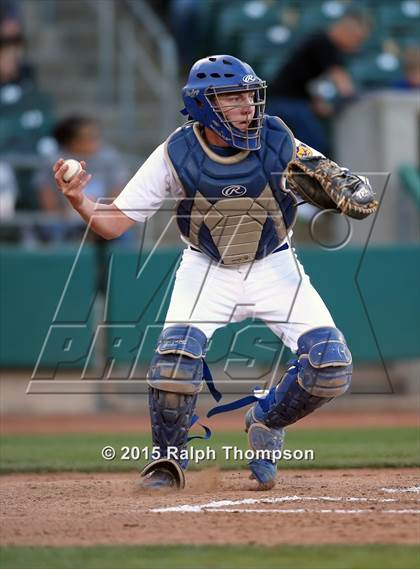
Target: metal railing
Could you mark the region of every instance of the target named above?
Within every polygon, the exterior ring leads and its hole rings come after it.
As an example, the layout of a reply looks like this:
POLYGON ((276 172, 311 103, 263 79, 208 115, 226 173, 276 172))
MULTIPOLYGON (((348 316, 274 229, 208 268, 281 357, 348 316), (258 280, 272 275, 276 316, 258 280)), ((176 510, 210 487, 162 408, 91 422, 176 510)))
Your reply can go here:
POLYGON ((133 130, 133 118, 136 114, 138 96, 139 80, 144 84, 158 103, 156 111, 157 135, 161 138, 166 137, 177 124, 175 99, 174 95, 177 91, 179 67, 176 43, 166 28, 147 3, 143 0, 126 0, 122 3, 111 0, 105 2, 89 1, 90 6, 96 10, 97 16, 98 48, 98 81, 100 101, 106 103, 116 102, 120 110, 121 128, 128 131, 133 130), (154 58, 147 48, 146 43, 152 46, 154 58), (139 37, 143 38, 147 41, 139 41, 139 37))
POLYGON ((129 121, 130 115, 134 110, 136 81, 132 78, 137 74, 159 102, 159 116, 156 117, 160 138, 165 138, 177 124, 177 111, 176 100, 179 69, 177 48, 174 40, 166 28, 147 3, 143 0, 125 0, 125 4, 129 10, 129 16, 124 19, 119 27, 120 52, 124 58, 121 62, 120 68, 121 74, 119 82, 120 90, 120 105, 129 121), (147 34, 148 40, 156 51, 158 65, 143 43, 138 41, 136 33, 138 29, 147 34), (130 69, 126 63, 130 62, 130 69))
MULTIPOLYGON (((80 103, 97 103, 114 107, 119 118, 119 127, 123 130, 128 129, 127 136, 133 136, 133 132, 144 124, 138 125, 139 118, 139 99, 145 104, 148 98, 155 110, 156 126, 152 128, 153 140, 165 138, 177 125, 179 67, 176 43, 163 23, 145 0, 86 0, 82 2, 74 2, 75 10, 75 20, 71 25, 77 29, 78 17, 91 20, 92 26, 92 43, 96 35, 95 57, 98 74, 89 79, 97 85, 95 101, 80 101, 80 103), (150 95, 144 93, 146 88, 150 95)), ((65 24, 60 11, 64 4, 61 0, 44 0, 38 3, 26 0, 27 23, 31 38, 41 37, 44 28, 50 28, 57 31, 65 24)), ((55 59, 59 62, 66 53, 59 50, 49 50, 48 57, 50 63, 55 59)), ((80 77, 74 76, 76 86, 80 77)), ((152 114, 146 109, 146 118, 152 114)), ((102 109, 98 108, 99 116, 102 109)), ((143 106, 140 110, 144 113, 143 106)))

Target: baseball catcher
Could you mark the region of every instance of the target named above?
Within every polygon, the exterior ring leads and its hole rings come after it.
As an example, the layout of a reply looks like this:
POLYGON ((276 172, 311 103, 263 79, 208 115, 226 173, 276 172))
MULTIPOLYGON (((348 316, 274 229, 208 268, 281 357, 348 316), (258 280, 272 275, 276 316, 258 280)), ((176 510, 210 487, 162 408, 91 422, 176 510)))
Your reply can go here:
MULTIPOLYGON (((158 146, 111 205, 96 206, 82 191, 90 179, 84 163, 82 171, 67 183, 63 178, 67 168, 61 159, 53 166, 58 187, 91 228, 107 239, 119 236, 136 222, 145 222, 169 196, 175 200, 179 231, 186 246, 177 274, 166 319, 147 376, 153 445, 160 450, 160 457, 146 466, 142 474, 143 484, 150 488, 183 487, 187 460, 177 460, 168 456, 168 446, 181 450, 187 447, 189 430, 194 420, 197 397, 210 373, 204 361, 209 340, 218 328, 249 318, 261 318, 295 355, 282 378, 278 378, 265 397, 254 400, 244 419, 251 450, 281 450, 285 428, 348 390, 352 375, 352 358, 343 333, 337 329, 330 313, 306 274, 290 242, 299 202, 304 201, 325 209, 332 209, 359 220, 375 212, 378 205, 368 180, 346 170, 295 138, 280 117, 265 115, 266 84, 249 65, 230 55, 217 55, 201 59, 194 64, 182 93, 187 121, 158 146)), ((258 489, 270 489, 275 483, 277 467, 275 460, 257 458, 248 464, 258 489)))

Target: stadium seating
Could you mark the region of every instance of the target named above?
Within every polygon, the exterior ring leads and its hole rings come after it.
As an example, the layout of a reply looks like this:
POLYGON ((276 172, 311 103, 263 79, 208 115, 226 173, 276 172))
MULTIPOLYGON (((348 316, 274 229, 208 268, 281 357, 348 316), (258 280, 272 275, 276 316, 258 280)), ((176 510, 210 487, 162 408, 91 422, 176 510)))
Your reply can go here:
POLYGON ((329 25, 343 15, 345 8, 344 2, 330 1, 324 2, 312 2, 305 6, 301 5, 299 25, 300 30, 303 34, 316 28, 321 28, 329 25))
POLYGON ((397 56, 392 53, 384 52, 369 57, 359 58, 353 61, 349 67, 349 71, 355 81, 359 86, 367 88, 379 88, 391 84, 401 76, 401 65, 397 56))
POLYGON ((227 4, 219 0, 200 3, 200 22, 202 38, 206 38, 207 51, 229 52, 250 62, 261 76, 269 80, 281 65, 292 48, 306 35, 312 31, 326 26, 341 16, 347 7, 362 7, 371 16, 373 25, 370 36, 362 50, 351 58, 350 70, 360 87, 371 88, 390 86, 401 73, 401 64, 399 60, 404 47, 418 42, 420 27, 420 0, 369 0, 362 4, 358 1, 346 0, 314 0, 309 3, 302 0, 251 0, 247 2, 237 0, 227 4))
POLYGON ((240 48, 239 44, 242 38, 249 32, 259 32, 259 36, 263 36, 265 31, 268 27, 280 22, 276 3, 271 3, 255 0, 257 1, 233 3, 222 9, 217 20, 217 44, 219 51, 228 52, 235 54, 240 48))
POLYGON ((4 156, 6 160, 12 155, 13 163, 16 169, 16 176, 19 188, 18 209, 37 209, 37 198, 32 183, 33 169, 23 158, 36 156, 40 151, 40 142, 51 133, 53 121, 53 111, 50 99, 46 94, 34 89, 23 89, 17 85, 8 85, 0 89, 0 151, 4 156), (14 159, 18 156, 22 157, 22 165, 16 164, 14 159))
POLYGON ((9 153, 12 152, 21 152, 28 153, 37 151, 37 144, 41 137, 49 135, 52 126, 53 116, 51 103, 48 97, 44 93, 33 90, 22 92, 18 98, 8 99, 7 90, 11 93, 11 89, 21 89, 17 86, 12 85, 3 87, 0 93, 0 119, 1 123, 0 134, 0 151, 9 153))

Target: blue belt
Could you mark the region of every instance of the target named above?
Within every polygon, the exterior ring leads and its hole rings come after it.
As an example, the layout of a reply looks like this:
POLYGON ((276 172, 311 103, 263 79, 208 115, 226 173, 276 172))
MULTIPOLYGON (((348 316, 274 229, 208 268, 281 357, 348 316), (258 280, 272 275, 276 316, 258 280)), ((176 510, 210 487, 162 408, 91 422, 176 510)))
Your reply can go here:
MULTIPOLYGON (((289 246, 287 242, 285 243, 274 250, 271 254, 279 252, 285 250, 286 250, 290 247, 289 246)), ((190 246, 190 249, 196 252, 203 252, 198 249, 194 247, 190 246)))
POLYGON ((277 252, 289 249, 289 245, 287 242, 285 243, 274 250, 272 253, 277 253, 277 252))

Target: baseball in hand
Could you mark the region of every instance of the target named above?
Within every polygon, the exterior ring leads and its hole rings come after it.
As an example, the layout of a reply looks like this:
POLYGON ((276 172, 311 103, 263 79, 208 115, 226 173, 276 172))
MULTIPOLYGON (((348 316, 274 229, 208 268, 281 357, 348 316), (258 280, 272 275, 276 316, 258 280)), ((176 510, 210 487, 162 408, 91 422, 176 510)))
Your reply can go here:
POLYGON ((67 171, 63 174, 63 179, 65 182, 69 182, 72 178, 80 172, 82 168, 81 164, 76 160, 72 159, 67 159, 69 160, 65 160, 64 164, 62 164, 68 167, 67 171))

